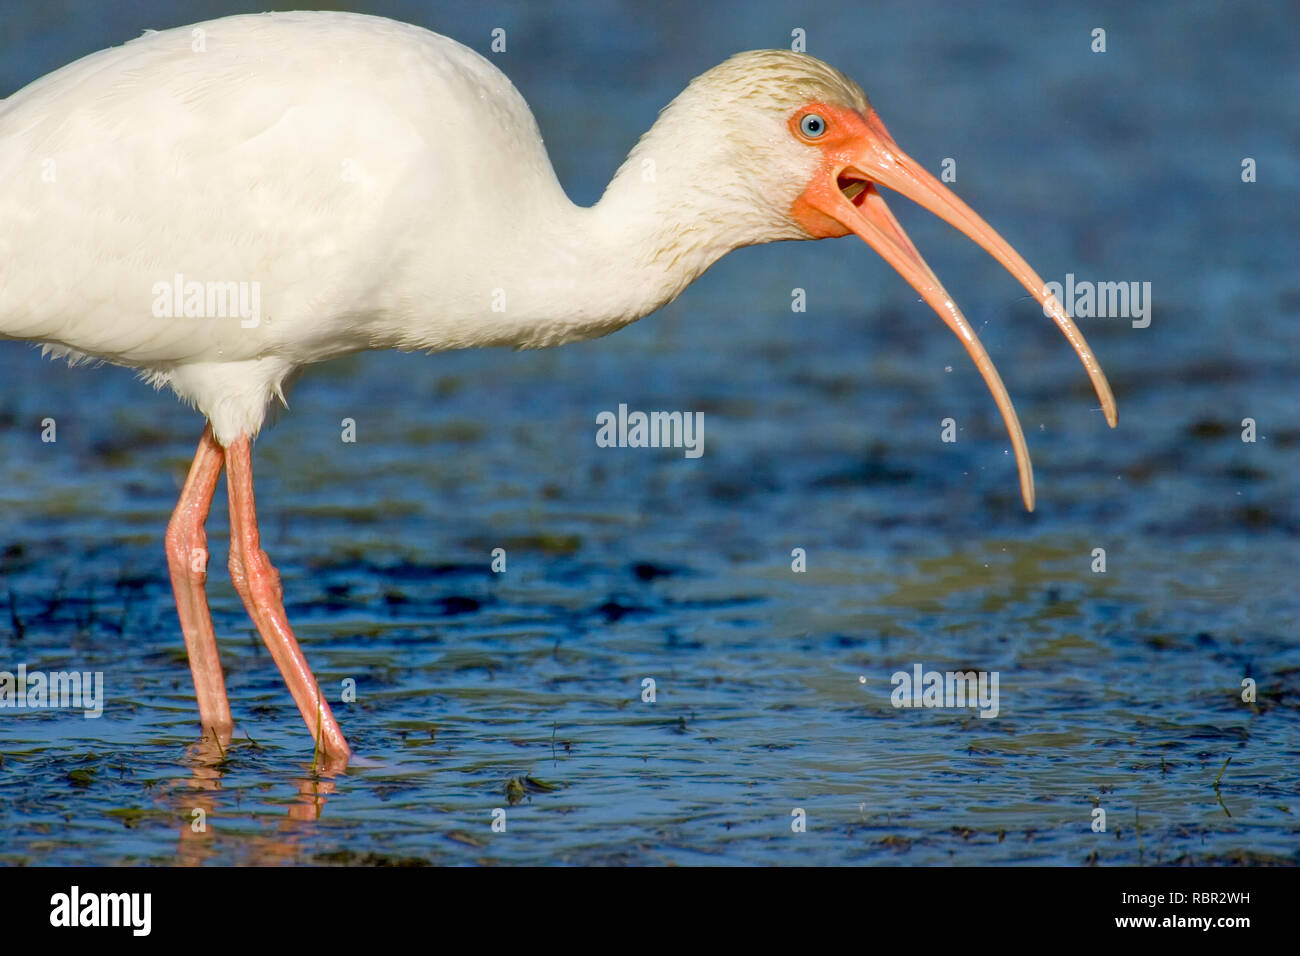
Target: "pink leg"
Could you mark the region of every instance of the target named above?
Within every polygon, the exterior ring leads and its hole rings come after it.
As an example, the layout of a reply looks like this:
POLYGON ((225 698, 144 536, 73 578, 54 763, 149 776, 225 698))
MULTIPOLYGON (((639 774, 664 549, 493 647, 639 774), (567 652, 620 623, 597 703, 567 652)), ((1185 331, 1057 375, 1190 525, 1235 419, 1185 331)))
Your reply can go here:
POLYGON ((308 728, 331 763, 346 763, 351 751, 326 701, 294 636, 284 611, 279 574, 261 548, 255 510, 250 444, 247 436, 242 436, 226 448, 227 476, 230 504, 231 545, 229 567, 233 582, 288 686, 308 728))
POLYGON ((210 425, 205 429, 180 498, 169 523, 165 539, 168 563, 180 622, 187 649, 203 729, 229 741, 232 725, 231 714, 205 591, 206 571, 208 556, 204 527, 224 461, 224 452, 214 439, 210 425))

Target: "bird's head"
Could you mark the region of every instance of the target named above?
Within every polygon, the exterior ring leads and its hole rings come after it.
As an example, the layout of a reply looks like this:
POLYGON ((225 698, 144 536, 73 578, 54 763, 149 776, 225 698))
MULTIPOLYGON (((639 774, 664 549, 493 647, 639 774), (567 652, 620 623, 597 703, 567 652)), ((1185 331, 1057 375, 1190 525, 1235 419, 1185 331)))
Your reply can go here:
POLYGON ((1025 504, 1032 511, 1034 500, 1032 470, 1022 430, 1003 382, 972 328, 889 210, 878 188, 883 186, 913 200, 955 227, 991 254, 1042 304, 1074 347, 1089 374, 1109 424, 1116 425, 1116 406, 1103 372, 1068 314, 1022 257, 957 196, 899 148, 857 84, 836 69, 806 54, 777 50, 740 53, 700 76, 666 108, 662 117, 629 159, 629 166, 659 153, 672 188, 663 192, 691 205, 690 217, 667 217, 690 222, 685 234, 677 221, 678 242, 706 241, 725 232, 730 247, 780 239, 859 236, 909 282, 961 340, 978 367, 1003 414, 1015 449, 1025 504))

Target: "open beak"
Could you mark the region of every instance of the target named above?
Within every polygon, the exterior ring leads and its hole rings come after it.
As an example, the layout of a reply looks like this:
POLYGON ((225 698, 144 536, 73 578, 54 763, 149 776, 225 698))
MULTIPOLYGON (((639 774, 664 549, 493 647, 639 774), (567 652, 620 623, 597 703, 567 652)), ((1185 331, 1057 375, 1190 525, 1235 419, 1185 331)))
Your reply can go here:
MULTIPOLYGON (((1117 410, 1111 389, 1093 353, 1060 302, 1048 292, 1043 281, 1013 248, 961 200, 898 148, 873 110, 864 116, 854 113, 852 134, 825 152, 827 162, 800 199, 806 214, 807 206, 860 237, 909 282, 961 340, 985 380, 1005 420, 1016 455, 1023 499, 1027 509, 1033 511, 1035 500, 1032 467, 1022 428, 1001 378, 973 329, 911 242, 875 187, 883 185, 922 205, 973 240, 1010 271, 1051 316, 1077 352, 1095 388, 1109 426, 1117 425, 1117 410)), ((823 235, 846 234, 838 230, 823 235)))

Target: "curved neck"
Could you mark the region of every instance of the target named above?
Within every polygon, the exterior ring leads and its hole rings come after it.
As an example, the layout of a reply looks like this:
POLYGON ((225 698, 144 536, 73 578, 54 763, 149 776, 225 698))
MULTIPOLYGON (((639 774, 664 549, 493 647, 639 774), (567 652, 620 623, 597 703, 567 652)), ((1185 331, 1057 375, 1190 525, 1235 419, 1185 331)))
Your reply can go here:
POLYGON ((599 203, 585 209, 565 201, 566 208, 553 210, 539 226, 538 241, 524 240, 532 249, 526 274, 528 317, 541 322, 565 317, 576 325, 591 327, 591 335, 605 334, 655 311, 672 300, 722 256, 742 243, 731 240, 724 225, 706 213, 708 197, 691 195, 693 191, 667 190, 629 159, 611 181, 599 203))
POLYGON ((488 196, 476 213, 475 233, 479 241, 468 245, 451 233, 421 253, 410 274, 422 290, 415 307, 424 314, 406 319, 420 327, 414 336, 401 322, 379 339, 386 344, 397 334, 400 347, 442 349, 492 345, 539 348, 606 335, 666 305, 721 257, 741 245, 809 237, 784 213, 788 202, 765 202, 754 195, 752 178, 730 174, 733 144, 692 134, 668 110, 635 147, 611 180, 598 204, 586 208, 573 205, 558 183, 539 139, 526 189, 488 196), (703 142, 707 145, 687 152, 681 142, 703 142))

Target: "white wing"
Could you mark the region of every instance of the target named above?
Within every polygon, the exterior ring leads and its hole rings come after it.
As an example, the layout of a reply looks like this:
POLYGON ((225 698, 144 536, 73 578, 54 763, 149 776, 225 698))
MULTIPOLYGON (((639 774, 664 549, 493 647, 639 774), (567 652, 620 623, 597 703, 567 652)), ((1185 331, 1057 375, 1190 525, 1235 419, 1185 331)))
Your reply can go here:
POLYGON ((0 103, 0 337, 26 339, 161 373, 179 364, 279 357, 293 366, 358 349, 395 344, 402 317, 418 306, 466 311, 457 298, 486 297, 478 277, 467 274, 466 233, 505 229, 509 177, 526 172, 534 188, 563 199, 528 108, 507 78, 480 56, 447 38, 393 20, 346 14, 307 13, 241 16, 156 33, 84 58, 31 84, 0 103), (200 284, 206 297, 203 317, 166 314, 177 298, 161 290, 200 284), (255 289, 260 313, 255 323, 227 302, 227 316, 207 314, 232 289, 251 306, 255 289), (442 275, 422 276, 422 287, 442 288, 441 300, 413 296, 412 271, 442 262, 442 275))

